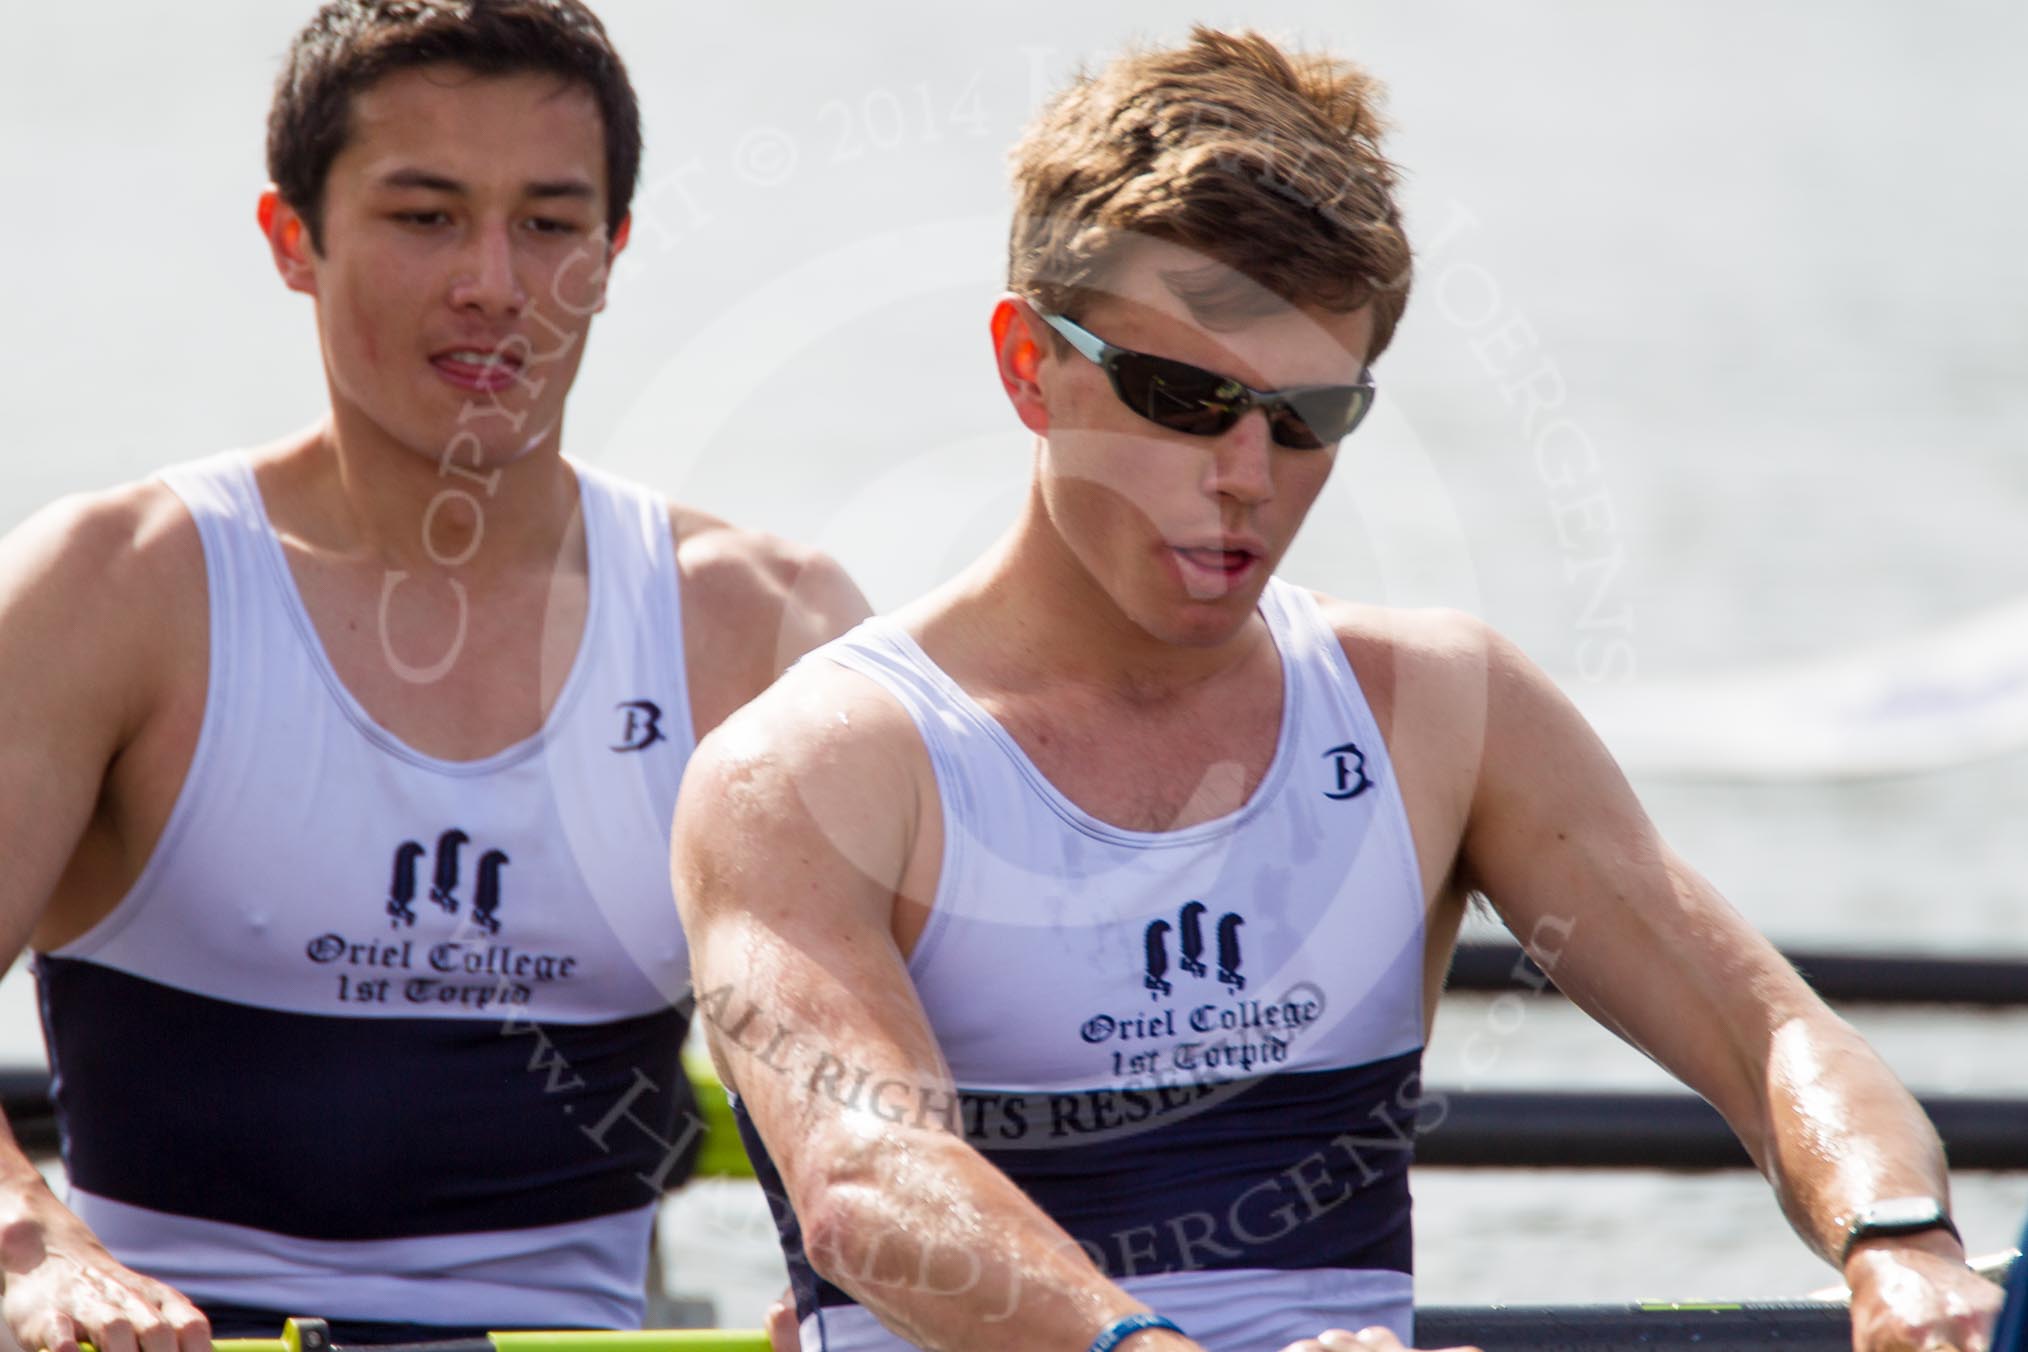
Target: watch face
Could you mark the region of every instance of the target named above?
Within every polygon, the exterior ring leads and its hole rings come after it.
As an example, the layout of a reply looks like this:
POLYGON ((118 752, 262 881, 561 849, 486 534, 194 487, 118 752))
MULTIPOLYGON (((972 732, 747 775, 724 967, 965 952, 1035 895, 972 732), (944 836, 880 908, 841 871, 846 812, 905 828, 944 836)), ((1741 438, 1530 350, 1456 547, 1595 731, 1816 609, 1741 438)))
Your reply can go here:
POLYGON ((1870 1228, 1934 1225, 1942 1220, 1945 1213, 1937 1199, 1925 1197, 1908 1197, 1883 1200, 1863 1209, 1858 1219, 1860 1224, 1870 1228))

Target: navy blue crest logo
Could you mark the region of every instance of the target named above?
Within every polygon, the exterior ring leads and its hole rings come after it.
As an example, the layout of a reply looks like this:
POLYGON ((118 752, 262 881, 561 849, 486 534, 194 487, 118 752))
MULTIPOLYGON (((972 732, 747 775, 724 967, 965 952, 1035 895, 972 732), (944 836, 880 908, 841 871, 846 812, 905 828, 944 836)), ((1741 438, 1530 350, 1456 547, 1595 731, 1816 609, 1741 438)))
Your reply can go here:
MULTIPOLYGON (((470 843, 471 837, 458 827, 444 831, 437 840, 431 885, 427 898, 447 915, 456 916, 462 904, 458 895, 461 884, 463 847, 470 843)), ((396 848, 386 909, 392 929, 417 923, 413 905, 417 892, 419 863, 428 851, 422 843, 410 839, 396 848)), ((501 892, 501 870, 511 861, 504 851, 492 849, 480 854, 471 906, 471 919, 489 934, 499 934, 500 924, 497 915, 501 892)))
POLYGON ((1323 752, 1324 758, 1332 762, 1335 788, 1324 789, 1324 796, 1334 800, 1348 800, 1357 797, 1373 786, 1374 781, 1367 775, 1365 754, 1353 743, 1348 742, 1323 752))
MULTIPOLYGON (((1169 935, 1177 932, 1180 946, 1179 969, 1185 974, 1202 978, 1209 973, 1204 960, 1205 947, 1204 920, 1209 908, 1199 900, 1191 900, 1180 909, 1177 926, 1162 918, 1149 923, 1144 933, 1145 963, 1143 984, 1154 1000, 1173 993, 1173 985, 1169 978, 1169 935)), ((1239 914, 1227 913, 1216 922, 1216 980, 1236 991, 1245 989, 1245 979, 1240 970, 1242 958, 1238 932, 1245 922, 1239 914)))

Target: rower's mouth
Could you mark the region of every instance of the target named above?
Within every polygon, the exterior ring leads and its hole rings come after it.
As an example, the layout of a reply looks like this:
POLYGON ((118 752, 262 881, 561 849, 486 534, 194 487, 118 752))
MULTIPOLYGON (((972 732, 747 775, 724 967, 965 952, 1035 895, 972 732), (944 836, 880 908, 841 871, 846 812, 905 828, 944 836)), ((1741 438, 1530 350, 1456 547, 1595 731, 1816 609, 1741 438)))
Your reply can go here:
POLYGON ((1182 548, 1177 551, 1198 566, 1233 573, 1244 571, 1257 557, 1248 551, 1238 550, 1195 548, 1182 548))
POLYGON ((1235 581, 1247 576, 1265 557, 1264 551, 1255 541, 1234 541, 1170 546, 1172 551, 1189 573, 1235 581))
POLYGON ((520 378, 524 363, 524 354, 504 347, 460 347, 442 350, 431 356, 430 363, 442 378, 457 387, 476 392, 496 392, 515 384, 520 378))

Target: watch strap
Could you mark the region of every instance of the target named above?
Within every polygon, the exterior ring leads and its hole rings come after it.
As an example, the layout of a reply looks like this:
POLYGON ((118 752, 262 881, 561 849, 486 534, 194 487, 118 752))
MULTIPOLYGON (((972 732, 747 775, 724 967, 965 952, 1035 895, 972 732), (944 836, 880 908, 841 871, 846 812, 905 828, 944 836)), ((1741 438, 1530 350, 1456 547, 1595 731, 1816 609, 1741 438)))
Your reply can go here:
POLYGON ((1881 1203, 1862 1209, 1850 1222, 1839 1256, 1839 1266, 1843 1268, 1855 1247, 1863 1241, 1876 1238, 1906 1236, 1940 1229, 1946 1231, 1962 1245, 1962 1236, 1941 1202, 1934 1199, 1918 1199, 1930 1202, 1929 1211, 1904 1218, 1880 1215, 1881 1203))
POLYGON ((1139 1313, 1123 1316, 1113 1321, 1100 1331, 1090 1346, 1089 1352, 1111 1352, 1133 1334, 1150 1329, 1161 1329, 1181 1334, 1182 1330, 1172 1321, 1160 1315, 1149 1313, 1139 1313))

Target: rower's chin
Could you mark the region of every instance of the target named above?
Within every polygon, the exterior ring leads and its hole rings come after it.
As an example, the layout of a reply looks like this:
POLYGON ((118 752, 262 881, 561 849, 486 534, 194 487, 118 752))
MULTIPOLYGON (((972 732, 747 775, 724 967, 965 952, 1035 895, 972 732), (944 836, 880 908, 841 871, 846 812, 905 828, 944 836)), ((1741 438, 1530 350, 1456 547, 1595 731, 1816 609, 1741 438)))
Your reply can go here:
POLYGON ((1143 627, 1153 636, 1175 647, 1215 648, 1231 640, 1243 630, 1256 611, 1261 586, 1230 590, 1214 597, 1194 597, 1172 598, 1169 603, 1155 608, 1157 614, 1144 621, 1143 627))

